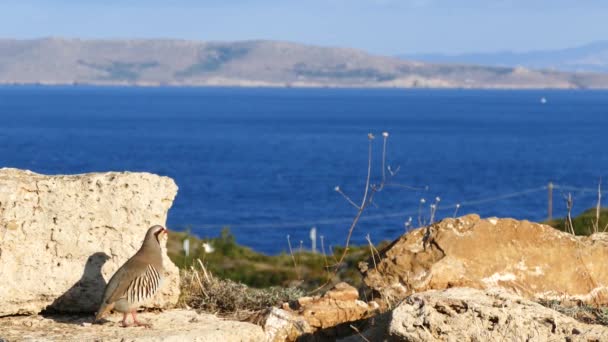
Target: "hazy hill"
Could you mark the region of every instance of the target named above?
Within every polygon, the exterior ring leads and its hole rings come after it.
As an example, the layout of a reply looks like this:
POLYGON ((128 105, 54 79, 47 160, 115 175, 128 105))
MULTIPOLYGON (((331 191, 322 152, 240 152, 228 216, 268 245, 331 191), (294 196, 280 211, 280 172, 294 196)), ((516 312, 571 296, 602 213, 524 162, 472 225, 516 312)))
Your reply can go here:
POLYGON ((494 66, 521 66, 538 69, 552 69, 566 71, 608 72, 608 41, 601 41, 578 47, 558 50, 544 50, 521 53, 508 52, 480 53, 463 54, 457 55, 433 54, 422 54, 404 55, 398 56, 404 59, 411 60, 416 60, 435 63, 453 63, 476 64, 494 66))
POLYGON ((0 40, 0 83, 9 84, 96 84, 119 85, 180 85, 263 86, 398 87, 529 88, 608 88, 608 75, 563 73, 551 71, 534 71, 521 68, 431 64, 401 60, 397 58, 371 55, 355 49, 321 47, 274 41, 206 42, 175 40, 88 40, 50 38, 33 40, 0 40))

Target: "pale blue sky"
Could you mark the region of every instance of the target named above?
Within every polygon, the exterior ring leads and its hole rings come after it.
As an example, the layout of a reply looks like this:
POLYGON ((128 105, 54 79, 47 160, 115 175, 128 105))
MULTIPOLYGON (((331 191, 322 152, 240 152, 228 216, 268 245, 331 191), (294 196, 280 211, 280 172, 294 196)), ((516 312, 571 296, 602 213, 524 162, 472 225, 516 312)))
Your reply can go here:
POLYGON ((360 48, 378 54, 434 52, 453 53, 504 50, 523 51, 537 49, 571 47, 598 40, 608 40, 608 1, 604 0, 334 0, 165 0, 0 0, 0 38, 33 38, 51 36, 90 38, 175 38, 205 40, 275 39, 322 45, 360 48))

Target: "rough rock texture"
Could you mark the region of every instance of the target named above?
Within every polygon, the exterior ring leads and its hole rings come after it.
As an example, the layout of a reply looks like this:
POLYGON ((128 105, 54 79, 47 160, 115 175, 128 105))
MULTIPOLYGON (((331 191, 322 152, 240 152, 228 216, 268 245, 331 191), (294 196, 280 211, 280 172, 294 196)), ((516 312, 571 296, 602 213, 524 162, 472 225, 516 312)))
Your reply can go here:
POLYGON ((442 291, 430 291, 412 295, 391 312, 387 335, 381 336, 367 336, 373 340, 381 340, 387 337, 393 341, 563 341, 608 341, 608 328, 600 325, 591 325, 580 322, 534 302, 527 300, 501 289, 483 291, 469 288, 455 288, 442 291))
POLYGON ((360 264, 365 284, 388 299, 399 300, 413 293, 434 289, 444 289, 452 287, 468 287, 482 289, 500 287, 531 299, 552 299, 581 301, 593 304, 608 304, 608 294, 606 290, 608 283, 608 268, 603 260, 608 260, 608 234, 603 233, 585 237, 575 237, 545 225, 511 219, 481 219, 476 215, 470 215, 455 219, 446 219, 427 228, 414 230, 395 241, 380 253, 381 260, 376 260, 377 268, 372 261, 360 264))
POLYGON ((265 339, 269 342, 273 342, 296 341, 301 335, 314 333, 314 329, 301 317, 290 311, 272 307, 265 319, 264 325, 265 339))
MULTIPOLYGON (((312 337, 316 335, 316 339, 330 338, 340 334, 338 326, 370 317, 377 312, 378 306, 373 303, 368 304, 360 300, 358 290, 346 283, 340 283, 322 296, 308 297, 303 297, 294 303, 285 303, 282 309, 273 308, 266 319, 264 327, 268 341, 294 341, 304 335, 312 337)), ((353 332, 349 327, 348 334, 353 332)))
MULTIPOLYGON (((292 311, 304 319, 309 325, 315 329, 323 329, 335 326, 342 323, 354 321, 368 317, 375 312, 376 307, 373 302, 371 306, 359 299, 359 295, 357 289, 346 283, 339 283, 332 289, 326 293, 321 297, 305 297, 298 299, 298 303, 297 308, 292 311)), ((284 309, 289 310, 289 306, 285 304, 284 309)))
MULTIPOLYGON (((96 173, 66 176, 48 176, 20 170, 0 168, 0 280, 0 316, 15 314, 37 313, 49 306, 55 310, 74 312, 92 312, 97 309, 106 281, 121 265, 140 248, 146 230, 153 224, 165 224, 168 211, 177 192, 177 187, 172 179, 147 173, 96 173)), ((164 265, 167 272, 161 295, 157 295, 154 305, 165 307, 175 303, 179 295, 179 275, 177 269, 165 254, 164 265)))
POLYGON ((223 320, 212 315, 204 314, 199 314, 191 310, 172 310, 159 313, 143 313, 138 315, 138 319, 153 324, 151 329, 136 327, 122 328, 119 323, 123 316, 118 314, 108 317, 109 322, 102 324, 91 324, 93 317, 69 316, 48 316, 6 317, 0 319, 0 340, 13 341, 134 341, 141 342, 164 341, 171 342, 208 341, 212 342, 247 341, 257 342, 265 339, 264 333, 261 327, 248 323, 223 320))

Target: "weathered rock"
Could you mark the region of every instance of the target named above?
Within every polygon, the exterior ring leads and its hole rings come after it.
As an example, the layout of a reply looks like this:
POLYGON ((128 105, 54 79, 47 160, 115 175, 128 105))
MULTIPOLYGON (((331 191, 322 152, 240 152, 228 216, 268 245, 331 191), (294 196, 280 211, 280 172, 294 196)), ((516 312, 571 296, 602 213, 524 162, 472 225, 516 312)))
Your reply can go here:
POLYGON ((358 299, 359 295, 357 289, 345 283, 339 283, 334 288, 327 292, 321 297, 313 297, 312 300, 305 299, 304 301, 300 301, 300 307, 294 311, 307 322, 314 329, 323 329, 331 327, 347 322, 356 321, 368 317, 374 313, 377 307, 368 304, 358 299))
MULTIPOLYGON (((121 265, 140 248, 146 230, 153 224, 165 224, 168 211, 177 192, 177 187, 172 179, 147 173, 112 172, 64 176, 48 176, 20 170, 0 168, 0 280, 0 315, 37 313, 48 307, 59 311, 80 312, 92 312, 97 309, 106 281, 121 265)), ((175 303, 179 295, 179 272, 165 254, 164 261, 166 276, 161 295, 157 295, 154 306, 168 307, 175 303)))
POLYGON ((511 219, 481 219, 476 215, 470 215, 455 219, 446 219, 431 226, 429 231, 425 228, 414 230, 395 241, 381 252, 381 260, 376 260, 376 268, 373 262, 361 263, 360 268, 364 276, 365 284, 382 295, 386 299, 399 300, 413 293, 453 287, 468 287, 482 289, 500 287, 530 299, 548 299, 575 300, 596 304, 608 304, 606 288, 608 284, 608 269, 603 261, 608 259, 608 234, 602 233, 587 237, 575 237, 546 225, 511 219))
POLYGON ((91 324, 93 317, 71 316, 28 316, 0 318, 0 340, 13 341, 133 341, 142 342, 167 341, 184 342, 195 341, 199 342, 206 341, 212 342, 247 341, 257 342, 266 340, 261 327, 248 323, 224 320, 208 314, 199 314, 191 310, 172 310, 159 313, 140 313, 137 318, 152 324, 152 329, 137 327, 122 328, 119 323, 123 316, 118 314, 108 317, 109 322, 102 324, 91 324))
POLYGON ((301 317, 291 311, 275 308, 271 308, 265 319, 264 325, 265 340, 268 342, 275 342, 296 341, 301 336, 305 334, 312 334, 315 330, 301 317))
MULTIPOLYGON (((268 341, 294 341, 304 335, 314 335, 323 330, 326 332, 319 334, 325 337, 334 337, 335 333, 332 329, 349 322, 354 322, 371 316, 376 313, 378 306, 374 303, 367 304, 359 299, 358 290, 346 283, 339 283, 322 296, 308 297, 302 297, 295 303, 285 303, 282 310, 276 308, 271 310, 264 325, 268 341)), ((349 333, 354 332, 349 328, 349 333)))
POLYGON ((387 338, 392 341, 537 341, 608 341, 608 327, 583 323, 536 303, 512 294, 503 289, 488 290, 484 291, 467 288, 453 288, 442 291, 431 291, 415 294, 409 297, 391 312, 388 330, 385 335, 367 336, 376 342, 387 338))

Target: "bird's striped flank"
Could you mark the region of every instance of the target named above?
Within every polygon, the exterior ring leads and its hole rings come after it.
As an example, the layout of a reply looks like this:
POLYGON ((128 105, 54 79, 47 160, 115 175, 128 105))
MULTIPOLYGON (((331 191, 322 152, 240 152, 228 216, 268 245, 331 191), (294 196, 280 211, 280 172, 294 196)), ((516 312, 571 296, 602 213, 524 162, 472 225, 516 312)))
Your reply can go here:
POLYGON ((132 281, 127 290, 127 301, 132 304, 137 303, 142 303, 151 298, 157 291, 160 285, 161 277, 159 273, 152 265, 148 264, 146 268, 146 271, 132 281))

